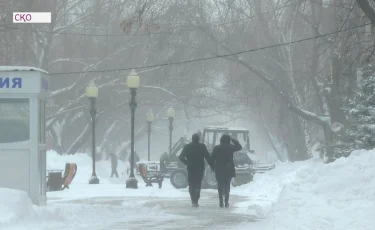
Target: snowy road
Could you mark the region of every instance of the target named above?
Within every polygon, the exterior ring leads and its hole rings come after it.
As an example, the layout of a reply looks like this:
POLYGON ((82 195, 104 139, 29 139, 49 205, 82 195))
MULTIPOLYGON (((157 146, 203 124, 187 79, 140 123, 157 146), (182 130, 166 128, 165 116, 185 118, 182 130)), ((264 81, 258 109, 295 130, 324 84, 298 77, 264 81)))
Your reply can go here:
MULTIPOLYGON (((130 229, 236 229, 235 225, 256 221, 247 215, 232 213, 235 209, 234 207, 226 208, 218 208, 218 200, 215 193, 202 191, 200 203, 200 208, 194 208, 190 206, 190 202, 187 194, 187 198, 160 198, 154 197, 150 198, 140 197, 100 197, 70 201, 71 202, 83 204, 99 204, 122 205, 126 208, 126 204, 135 200, 142 201, 140 205, 152 209, 156 208, 162 210, 167 214, 174 215, 174 218, 159 218, 159 220, 155 220, 155 218, 143 216, 144 217, 124 221, 120 220, 116 221, 108 226, 100 229, 101 230, 130 229)), ((238 196, 231 196, 231 203, 234 204, 246 200, 242 197, 238 196)))

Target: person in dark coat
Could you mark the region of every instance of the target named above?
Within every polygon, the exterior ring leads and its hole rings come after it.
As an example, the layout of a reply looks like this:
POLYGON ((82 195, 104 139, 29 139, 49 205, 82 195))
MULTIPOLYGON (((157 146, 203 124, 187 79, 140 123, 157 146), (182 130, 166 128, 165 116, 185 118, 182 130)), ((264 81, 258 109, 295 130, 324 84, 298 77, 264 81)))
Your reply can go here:
POLYGON ((112 153, 111 155, 110 153, 111 161, 111 169, 112 169, 111 173, 111 177, 115 176, 114 175, 118 178, 119 176, 117 170, 118 163, 118 159, 116 155, 117 154, 112 153))
POLYGON ((189 191, 191 200, 193 207, 197 207, 199 206, 198 202, 200 197, 201 185, 205 169, 205 165, 204 158, 209 165, 210 163, 210 156, 208 152, 207 148, 205 144, 199 142, 199 134, 192 134, 192 142, 184 146, 184 147, 179 157, 179 160, 184 163, 187 167, 188 175, 189 191))
POLYGON ((220 207, 224 207, 223 199, 223 195, 225 198, 225 207, 229 207, 230 182, 233 177, 235 177, 235 167, 233 158, 234 152, 241 150, 242 148, 241 144, 236 140, 232 138, 229 135, 225 134, 220 138, 220 145, 215 146, 212 153, 211 158, 211 164, 212 168, 215 172, 215 176, 218 183, 218 191, 219 197, 220 207), (232 141, 233 145, 230 143, 232 141))
POLYGON ((165 171, 167 170, 167 166, 169 158, 169 154, 166 152, 165 152, 161 155, 160 160, 160 169, 161 171, 165 171))

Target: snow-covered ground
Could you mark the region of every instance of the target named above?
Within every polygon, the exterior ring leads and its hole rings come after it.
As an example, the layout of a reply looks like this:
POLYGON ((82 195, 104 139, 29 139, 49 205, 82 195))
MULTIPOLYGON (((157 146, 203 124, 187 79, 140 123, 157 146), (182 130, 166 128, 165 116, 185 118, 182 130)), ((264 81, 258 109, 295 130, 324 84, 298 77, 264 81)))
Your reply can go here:
POLYGON ((375 229, 375 190, 375 151, 361 151, 354 151, 349 158, 342 158, 331 164, 324 164, 318 159, 314 159, 304 162, 278 164, 274 170, 262 175, 257 175, 253 183, 233 189, 234 194, 249 196, 250 201, 238 205, 240 212, 246 212, 263 220, 243 226, 243 229, 284 230, 356 230, 375 229))
MULTIPOLYGON (((331 164, 324 164, 318 159, 295 163, 279 163, 274 170, 260 175, 256 175, 253 183, 231 189, 233 194, 248 197, 248 201, 233 204, 230 210, 246 216, 256 218, 257 222, 239 224, 235 229, 290 230, 340 230, 374 229, 375 221, 373 217, 375 213, 375 151, 356 151, 348 158, 338 160, 331 164)), ((125 189, 126 172, 119 178, 109 178, 110 170, 110 160, 97 162, 97 169, 100 185, 89 185, 88 180, 91 175, 91 160, 86 154, 79 154, 71 156, 60 156, 53 152, 48 152, 48 169, 63 169, 66 162, 78 163, 78 172, 71 185, 69 190, 48 193, 48 205, 44 207, 33 206, 25 193, 4 188, 0 188, 0 229, 97 229, 119 220, 125 221, 148 218, 155 223, 180 218, 165 211, 162 206, 151 208, 144 205, 145 201, 159 197, 170 198, 171 203, 178 198, 187 196, 186 190, 176 190, 166 181, 161 190, 156 187, 144 187, 143 181, 139 180, 139 190, 125 189), (106 198, 109 202, 95 203, 86 202, 99 197, 106 198)), ((119 173, 126 171, 123 163, 119 160, 119 173)))
MULTIPOLYGON (((144 207, 138 201, 122 203, 118 205, 114 205, 110 203, 96 204, 86 204, 79 202, 60 203, 56 201, 50 201, 47 207, 37 207, 32 205, 26 193, 13 190, 2 189, 0 191, 1 200, 0 213, 0 229, 9 230, 30 230, 87 229, 101 229, 118 220, 127 221, 141 219, 147 216, 152 220, 156 222, 176 218, 175 216, 165 213, 161 210, 156 208, 152 209, 144 207)), ((96 196, 101 195, 99 190, 96 196)))
POLYGON ((97 174, 100 180, 100 185, 89 185, 88 181, 91 176, 92 168, 92 162, 90 157, 86 154, 81 154, 62 156, 53 151, 47 152, 47 170, 63 170, 66 163, 76 163, 78 168, 77 173, 69 188, 63 191, 51 192, 47 192, 48 204, 46 207, 41 207, 33 206, 26 193, 10 189, 0 188, 0 230, 5 229, 27 229, 31 230, 58 229, 100 229, 101 226, 107 226, 117 220, 123 221, 141 219, 147 217, 156 222, 163 221, 177 217, 163 212, 163 210, 156 208, 150 209, 141 205, 146 199, 150 199, 154 197, 178 197, 187 196, 183 192, 175 189, 168 183, 163 183, 163 189, 159 189, 158 186, 150 187, 145 188, 144 183, 139 177, 139 190, 125 189, 125 182, 128 177, 126 173, 127 162, 119 161, 118 170, 120 178, 110 178, 111 169, 110 166, 110 160, 96 162, 97 174), (109 200, 122 199, 125 197, 133 197, 133 199, 114 205, 109 202, 102 204, 86 204, 79 200, 86 199, 93 199, 96 197, 105 197, 109 200))

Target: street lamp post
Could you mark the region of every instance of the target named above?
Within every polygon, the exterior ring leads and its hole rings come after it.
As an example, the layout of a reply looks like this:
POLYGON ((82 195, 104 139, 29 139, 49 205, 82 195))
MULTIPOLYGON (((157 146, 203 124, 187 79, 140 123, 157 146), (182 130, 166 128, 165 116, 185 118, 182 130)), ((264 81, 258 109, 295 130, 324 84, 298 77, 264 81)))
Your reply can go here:
POLYGON ((170 135, 169 138, 169 154, 171 154, 172 146, 172 136, 173 126, 173 122, 175 115, 175 110, 173 108, 169 108, 168 110, 169 126, 170 135))
POLYGON ((95 135, 96 109, 95 107, 96 103, 96 99, 98 96, 98 88, 94 85, 96 84, 91 83, 86 89, 86 96, 89 98, 90 102, 91 126, 92 124, 92 175, 89 181, 89 184, 99 184, 99 179, 96 174, 95 165, 96 148, 95 139, 95 135))
POLYGON ((150 142, 151 128, 152 122, 154 118, 153 115, 152 110, 149 110, 147 114, 148 130, 148 161, 150 161, 150 142))
POLYGON ((129 104, 129 105, 131 109, 131 170, 130 175, 127 181, 126 182, 126 188, 130 188, 137 189, 138 187, 138 182, 135 177, 134 172, 134 124, 135 110, 137 106, 136 100, 135 99, 136 95, 136 91, 139 87, 140 83, 140 79, 136 72, 134 70, 128 75, 127 80, 127 84, 130 90, 131 94, 131 100, 129 104))

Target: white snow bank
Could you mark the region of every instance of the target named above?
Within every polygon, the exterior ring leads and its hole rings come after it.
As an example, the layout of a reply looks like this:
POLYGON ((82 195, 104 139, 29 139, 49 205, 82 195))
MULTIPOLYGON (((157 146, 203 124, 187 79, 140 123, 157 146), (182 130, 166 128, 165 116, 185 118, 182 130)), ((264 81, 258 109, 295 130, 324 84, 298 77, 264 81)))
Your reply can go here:
POLYGON ((26 218, 34 214, 33 205, 26 192, 10 189, 4 188, 0 188, 0 204, 1 202, 0 211, 0 226, 7 223, 11 223, 23 218, 26 218))
POLYGON ((251 215, 262 218, 266 217, 274 204, 276 204, 279 200, 284 187, 296 180, 297 173, 301 171, 305 167, 307 167, 305 163, 300 162, 298 163, 291 164, 289 163, 277 163, 275 169, 263 174, 255 174, 253 182, 249 184, 234 188, 233 189, 232 194, 240 195, 249 197, 250 201, 249 203, 243 203, 237 204, 242 213, 245 210, 251 215))
POLYGON ((14 230, 17 229, 22 230, 26 229, 30 230, 59 229, 101 229, 119 220, 123 222, 147 218, 154 222, 161 221, 166 221, 177 217, 165 213, 158 208, 149 208, 143 207, 140 200, 127 200, 109 198, 107 202, 104 198, 99 202, 92 202, 92 200, 88 200, 65 202, 49 202, 48 206, 44 207, 34 206, 26 193, 22 191, 0 188, 0 200, 1 204, 0 211, 0 229, 14 230))
POLYGON ((335 230, 374 229, 375 223, 373 216, 375 212, 375 150, 369 151, 354 151, 350 157, 339 159, 335 163, 325 164, 316 158, 305 162, 278 164, 275 169, 262 175, 257 175, 253 183, 233 189, 233 193, 249 196, 250 200, 245 203, 239 204, 239 208, 258 218, 265 218, 264 220, 245 226, 245 230, 250 228, 268 230, 294 230, 304 229, 335 230))
MULTIPOLYGON (((58 220, 61 218, 44 208, 40 208, 33 205, 26 192, 22 191, 5 188, 0 188, 0 204, 1 202, 0 211, 0 229, 13 229, 12 227, 19 225, 20 223, 37 222, 41 224, 46 220, 51 221, 58 220)), ((25 227, 23 224, 23 230, 25 227)))

